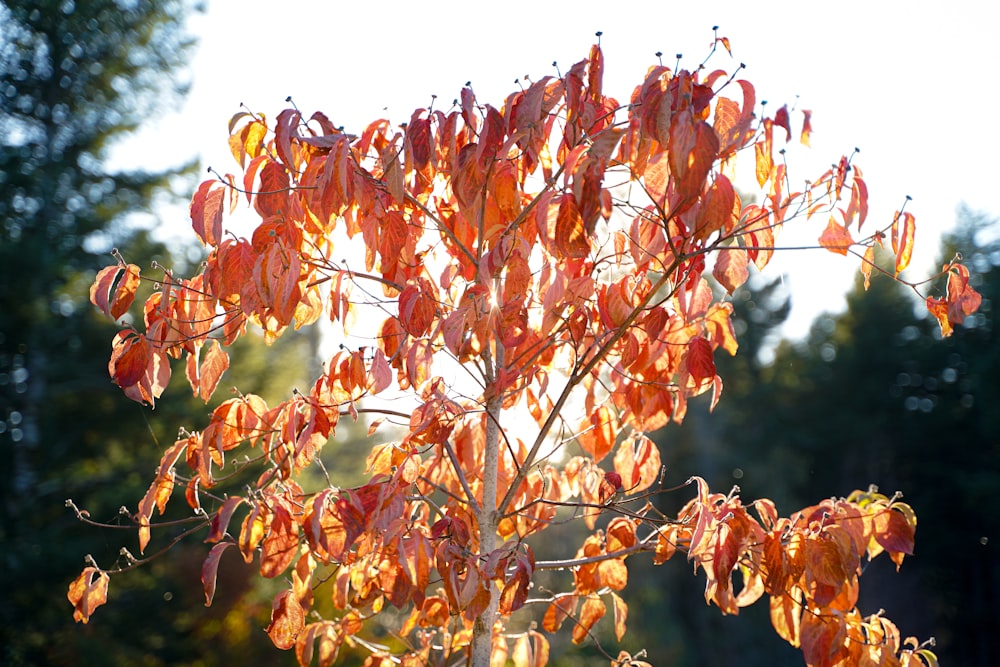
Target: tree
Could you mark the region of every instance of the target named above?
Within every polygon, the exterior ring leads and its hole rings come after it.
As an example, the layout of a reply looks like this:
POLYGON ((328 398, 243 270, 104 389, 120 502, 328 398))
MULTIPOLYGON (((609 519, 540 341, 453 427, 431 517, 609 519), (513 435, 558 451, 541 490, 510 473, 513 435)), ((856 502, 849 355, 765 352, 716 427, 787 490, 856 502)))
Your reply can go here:
MULTIPOLYGON (((87 289, 114 244, 128 247, 133 262, 181 267, 187 246, 167 248, 153 239, 144 222, 153 218, 160 202, 192 187, 193 171, 184 166, 156 171, 114 171, 107 152, 141 123, 183 99, 190 38, 184 29, 191 3, 96 0, 76 2, 0 1, 0 541, 5 575, 0 590, 0 663, 7 665, 218 665, 237 653, 229 643, 245 629, 243 651, 252 650, 262 620, 247 613, 245 625, 223 620, 222 608, 196 618, 176 611, 185 601, 184 583, 202 562, 197 544, 174 551, 174 556, 121 581, 111 614, 82 631, 65 612, 65 586, 79 568, 80 553, 90 553, 105 563, 119 558, 120 534, 96 532, 79 523, 64 504, 70 496, 103 521, 115 521, 123 497, 141 496, 160 457, 155 442, 173 440, 178 424, 205 416, 205 403, 179 391, 153 414, 122 400, 101 359, 107 352, 110 325, 88 304, 87 289)), ((262 369, 280 386, 304 382, 313 352, 304 336, 290 338, 262 359, 258 335, 243 340, 238 382, 246 389, 271 394, 253 374, 262 369)), ((225 598, 237 618, 254 602, 246 569, 230 568, 225 598)), ((266 635, 259 638, 256 650, 271 644, 266 635)), ((266 619, 270 594, 261 609, 266 619)))
MULTIPOLYGON (((123 318, 144 280, 157 283, 143 309, 142 326, 125 324, 115 337, 108 372, 129 398, 152 406, 160 397, 178 359, 194 392, 210 397, 230 360, 225 349, 254 325, 272 341, 288 330, 331 320, 344 342, 311 387, 272 407, 250 393, 222 402, 203 430, 186 432, 164 452, 159 471, 134 514, 142 553, 152 538, 155 517, 183 487, 193 526, 211 545, 201 575, 211 605, 220 557, 232 547, 267 578, 287 577, 290 585, 275 596, 268 633, 276 647, 295 650, 301 664, 331 664, 344 643, 367 647, 370 664, 448 664, 465 655, 473 665, 546 663, 550 644, 533 622, 552 634, 565 624, 575 643, 596 638, 595 624, 611 609, 618 640, 626 628, 627 558, 646 552, 659 564, 683 551, 706 578, 705 599, 730 614, 768 594, 774 628, 813 664, 856 662, 927 664, 934 656, 879 614, 863 618, 855 607, 862 558, 887 552, 897 567, 912 549, 915 517, 910 506, 873 491, 856 491, 779 518, 772 502, 712 492, 700 477, 669 486, 649 432, 683 418, 690 398, 723 390, 713 357, 717 349, 736 353, 731 304, 714 296, 704 276, 709 271, 729 294, 770 260, 781 225, 820 214, 828 219, 818 245, 838 254, 858 254, 866 273, 873 271, 872 248, 891 235, 897 280, 913 249, 913 215, 900 210, 892 222, 855 241, 867 214, 867 189, 859 169, 845 156, 801 192, 789 192, 786 166, 774 156, 775 131, 792 135, 789 109, 757 119, 754 87, 734 73, 652 67, 624 105, 602 91, 603 54, 596 44, 587 58, 560 75, 527 82, 498 108, 479 103, 468 85, 449 111, 419 108, 399 131, 380 118, 353 136, 318 112, 308 118, 292 107, 273 119, 242 111, 231 122, 230 147, 243 172, 202 182, 191 202, 192 226, 210 253, 201 272, 188 280, 167 271, 148 277, 123 258, 100 272, 90 291, 93 303, 112 320, 123 318), (364 416, 378 441, 367 458, 367 483, 340 487, 320 472, 340 420, 364 416), (538 535, 580 521, 589 532, 570 558, 537 561, 532 545, 538 535), (764 204, 742 205, 731 180, 740 152, 751 152, 764 204), (248 238, 225 233, 230 214, 244 196, 259 220, 248 238), (657 512, 650 498, 689 487, 696 493, 673 517, 657 512), (342 259, 352 244, 364 254, 363 264, 342 259), (371 632, 382 622, 391 639, 376 643, 371 632)), ((68 590, 79 621, 105 602, 111 569, 92 561, 68 590)), ((976 308, 965 266, 951 262, 948 296, 930 303, 944 328, 976 308)), ((641 664, 622 650, 614 664, 641 664)))

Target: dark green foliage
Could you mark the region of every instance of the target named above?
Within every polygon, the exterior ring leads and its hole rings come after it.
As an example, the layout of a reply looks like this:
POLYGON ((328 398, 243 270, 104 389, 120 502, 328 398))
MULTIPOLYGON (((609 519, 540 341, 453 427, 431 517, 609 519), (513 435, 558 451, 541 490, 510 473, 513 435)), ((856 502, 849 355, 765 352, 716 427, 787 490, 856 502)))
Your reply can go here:
MULTIPOLYGON (((261 629, 269 614, 270 601, 249 591, 250 568, 235 557, 220 578, 216 607, 205 610, 199 580, 204 549, 198 543, 113 581, 106 612, 86 626, 74 624, 65 592, 90 553, 103 568, 114 565, 123 546, 137 553, 135 531, 100 530, 80 524, 64 503, 70 497, 97 521, 128 523, 117 511, 124 502, 134 506, 149 484, 163 445, 174 440, 178 427, 201 428, 211 407, 191 398, 179 368, 169 396, 152 412, 128 400, 109 380, 106 362, 114 329, 88 304, 88 289, 97 269, 108 264, 111 246, 121 246, 128 260, 148 269, 153 261, 180 269, 167 251, 128 220, 151 211, 155 198, 193 189, 184 167, 155 173, 109 171, 104 160, 114 142, 181 98, 189 43, 183 21, 193 8, 184 2, 89 0, 85 2, 0 2, 0 547, 0 663, 7 665, 216 665, 256 650, 274 651, 261 629)), ((272 399, 284 396, 307 375, 305 367, 313 362, 311 341, 294 337, 269 351, 267 363, 253 363, 263 376, 224 377, 216 402, 229 397, 225 388, 237 382, 244 391, 270 390, 272 399)), ((149 553, 164 547, 172 529, 155 530, 149 553)), ((261 342, 248 335, 241 354, 260 358, 261 342)))

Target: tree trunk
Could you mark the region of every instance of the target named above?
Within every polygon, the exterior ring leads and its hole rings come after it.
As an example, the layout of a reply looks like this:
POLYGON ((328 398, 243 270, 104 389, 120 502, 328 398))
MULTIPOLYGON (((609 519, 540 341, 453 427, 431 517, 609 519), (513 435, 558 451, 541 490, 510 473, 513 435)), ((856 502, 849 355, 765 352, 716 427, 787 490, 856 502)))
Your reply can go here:
MULTIPOLYGON (((486 404, 486 431, 483 467, 483 490, 478 519, 481 558, 485 559, 496 547, 498 519, 497 512, 497 483, 499 464, 500 440, 500 413, 502 405, 502 396, 497 395, 489 399, 486 404)), ((499 590, 490 582, 490 601, 487 607, 476 619, 474 623, 471 656, 471 667, 489 667, 491 657, 493 628, 498 616, 499 590)), ((499 341, 496 344, 496 369, 503 367, 503 348, 499 341)))

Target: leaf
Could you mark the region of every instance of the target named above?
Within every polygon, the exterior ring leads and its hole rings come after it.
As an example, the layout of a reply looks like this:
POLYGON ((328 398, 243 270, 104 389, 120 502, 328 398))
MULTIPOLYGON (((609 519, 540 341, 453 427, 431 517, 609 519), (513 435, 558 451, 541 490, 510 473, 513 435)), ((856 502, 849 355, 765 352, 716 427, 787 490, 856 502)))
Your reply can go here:
POLYGON ((107 316, 116 321, 129 309, 135 297, 136 291, 140 282, 140 270, 135 264, 108 266, 98 273, 90 289, 90 301, 96 306, 107 316))
POLYGON ((855 243, 845 226, 839 223, 832 217, 831 217, 825 230, 818 240, 821 246, 834 253, 846 256, 850 247, 855 243))
POLYGON ((626 632, 626 624, 628 613, 628 606, 622 598, 612 591, 611 596, 613 602, 614 618, 614 626, 616 638, 620 643, 626 632))
POLYGON ((594 411, 581 423, 578 441, 582 449, 591 456, 594 462, 598 463, 609 454, 615 443, 618 430, 617 418, 613 411, 606 405, 601 405, 594 411))
POLYGON ((864 282, 864 288, 867 292, 870 286, 871 273, 875 265, 875 249, 874 245, 868 245, 864 253, 860 270, 863 276, 864 282))
POLYGON ((95 567, 86 567, 77 578, 70 584, 67 594, 68 601, 74 606, 74 621, 87 624, 91 616, 96 609, 107 602, 107 597, 109 578, 107 573, 95 567))
POLYGON ((810 140, 812 132, 811 120, 812 110, 802 110, 803 116, 803 123, 800 138, 800 143, 807 146, 810 146, 810 140))
POLYGON ((321 621, 306 625, 303 631, 299 633, 295 646, 296 657, 301 667, 309 667, 315 653, 318 661, 318 667, 332 667, 338 655, 340 646, 343 640, 343 633, 338 624, 331 621, 321 621))
POLYGON ((236 508, 244 502, 243 497, 233 496, 226 499, 223 503, 222 507, 217 510, 213 516, 211 521, 209 533, 203 541, 207 543, 216 543, 223 539, 227 532, 229 523, 236 508))
POLYGON ((283 573, 291 564, 298 553, 299 543, 299 535, 298 524, 283 502, 278 502, 272 508, 272 514, 268 533, 263 541, 260 562, 260 573, 267 578, 273 578, 283 573))
POLYGON ((719 174, 705 194, 696 216, 694 238, 699 241, 704 241, 713 233, 720 230, 730 231, 734 225, 734 205, 739 210, 739 203, 732 185, 726 176, 719 174))
POLYGON ((572 639, 573 643, 578 644, 582 643, 588 636, 592 627, 606 614, 606 607, 603 601, 596 595, 590 595, 585 600, 580 610, 580 613, 572 632, 572 639))
POLYGON ((875 515, 873 522, 873 536, 877 543, 892 555, 899 554, 899 558, 893 556, 893 561, 897 563, 897 568, 902 559, 901 554, 913 555, 915 527, 908 522, 902 512, 892 509, 885 509, 875 515))
POLYGON ((144 552, 150 538, 149 520, 152 515, 153 507, 156 507, 161 515, 163 514, 174 487, 174 476, 173 467, 177 460, 186 448, 187 438, 179 439, 170 447, 166 450, 161 458, 156 477, 138 506, 137 517, 139 525, 139 540, 140 552, 144 552))
POLYGON ((790 124, 790 117, 787 105, 783 105, 775 114, 773 122, 775 126, 783 128, 786 130, 786 142, 790 141, 792 134, 790 124))
POLYGON ((203 562, 201 578, 206 599, 205 607, 210 607, 212 603, 216 589, 217 576, 219 563, 222 554, 228 547, 233 546, 234 542, 220 542, 213 547, 203 562))
POLYGON ((772 153, 772 121, 769 119, 764 119, 763 124, 764 128, 762 138, 755 143, 756 175, 758 183, 761 188, 769 180, 774 167, 772 153))
POLYGON ((109 371, 111 378, 119 387, 126 388, 137 384, 145 376, 151 361, 152 353, 146 337, 129 330, 117 332, 112 344, 112 354, 109 364, 109 371))
POLYGON ((565 619, 571 617, 575 612, 577 601, 577 596, 572 594, 562 594, 555 597, 548 607, 543 617, 542 626, 544 630, 550 633, 554 633, 558 631, 565 619))
POLYGON ((211 341, 207 347, 207 351, 199 367, 199 387, 198 394, 203 401, 208 402, 219 383, 223 374, 229 367, 229 356, 223 349, 219 341, 216 339, 211 341))
POLYGON ((947 306, 948 320, 955 324, 963 323, 966 317, 972 314, 979 309, 982 303, 982 296, 969 284, 970 276, 968 270, 964 265, 954 264, 948 267, 947 300, 947 306))
POLYGON ((953 332, 952 324, 949 318, 949 313, 948 302, 942 298, 927 297, 925 303, 927 310, 938 321, 941 333, 943 337, 949 337, 953 332))
POLYGON ((266 630, 274 645, 279 649, 286 650, 295 646, 297 638, 304 627, 305 613, 292 590, 286 590, 280 592, 276 595, 272 604, 271 621, 266 630))
POLYGON ((747 251, 737 248, 722 248, 717 252, 715 265, 713 269, 713 276, 726 290, 728 294, 732 295, 734 291, 749 279, 747 251))
POLYGON ((192 199, 190 207, 190 216, 193 228, 196 234, 205 246, 217 246, 222 240, 222 220, 224 205, 224 189, 217 187, 217 181, 207 180, 200 185, 192 199))
POLYGON ((772 624, 777 634, 788 642, 792 647, 799 647, 801 640, 801 624, 803 613, 803 607, 801 601, 801 590, 796 587, 789 592, 782 591, 770 597, 770 615, 772 624))
POLYGON ((851 197, 845 217, 845 223, 849 227, 857 216, 859 230, 866 220, 868 212, 868 192, 866 183, 861 176, 859 167, 855 169, 854 181, 852 185, 852 192, 851 197))
POLYGON ((558 213, 555 223, 554 236, 555 248, 559 256, 565 258, 584 258, 590 253, 590 246, 583 220, 578 209, 575 198, 570 194, 566 194, 559 197, 558 213))
POLYGON ((716 368, 714 362, 712 347, 708 340, 701 336, 698 336, 690 341, 686 355, 688 369, 692 376, 699 385, 706 380, 714 378, 716 374, 716 368))
POLYGON ((895 254, 895 270, 896 276, 909 265, 913 249, 915 230, 914 216, 907 212, 897 212, 894 217, 891 237, 892 247, 895 254))

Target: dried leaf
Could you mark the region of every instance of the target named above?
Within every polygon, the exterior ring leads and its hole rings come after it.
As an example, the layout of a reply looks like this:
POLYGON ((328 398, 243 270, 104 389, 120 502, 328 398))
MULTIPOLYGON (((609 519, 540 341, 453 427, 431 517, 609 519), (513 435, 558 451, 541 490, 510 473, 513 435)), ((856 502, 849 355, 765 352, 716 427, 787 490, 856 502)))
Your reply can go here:
POLYGON ((67 594, 68 601, 74 606, 74 620, 87 624, 91 616, 96 609, 107 602, 107 597, 109 577, 105 572, 95 567, 86 567, 77 578, 70 584, 67 594))

